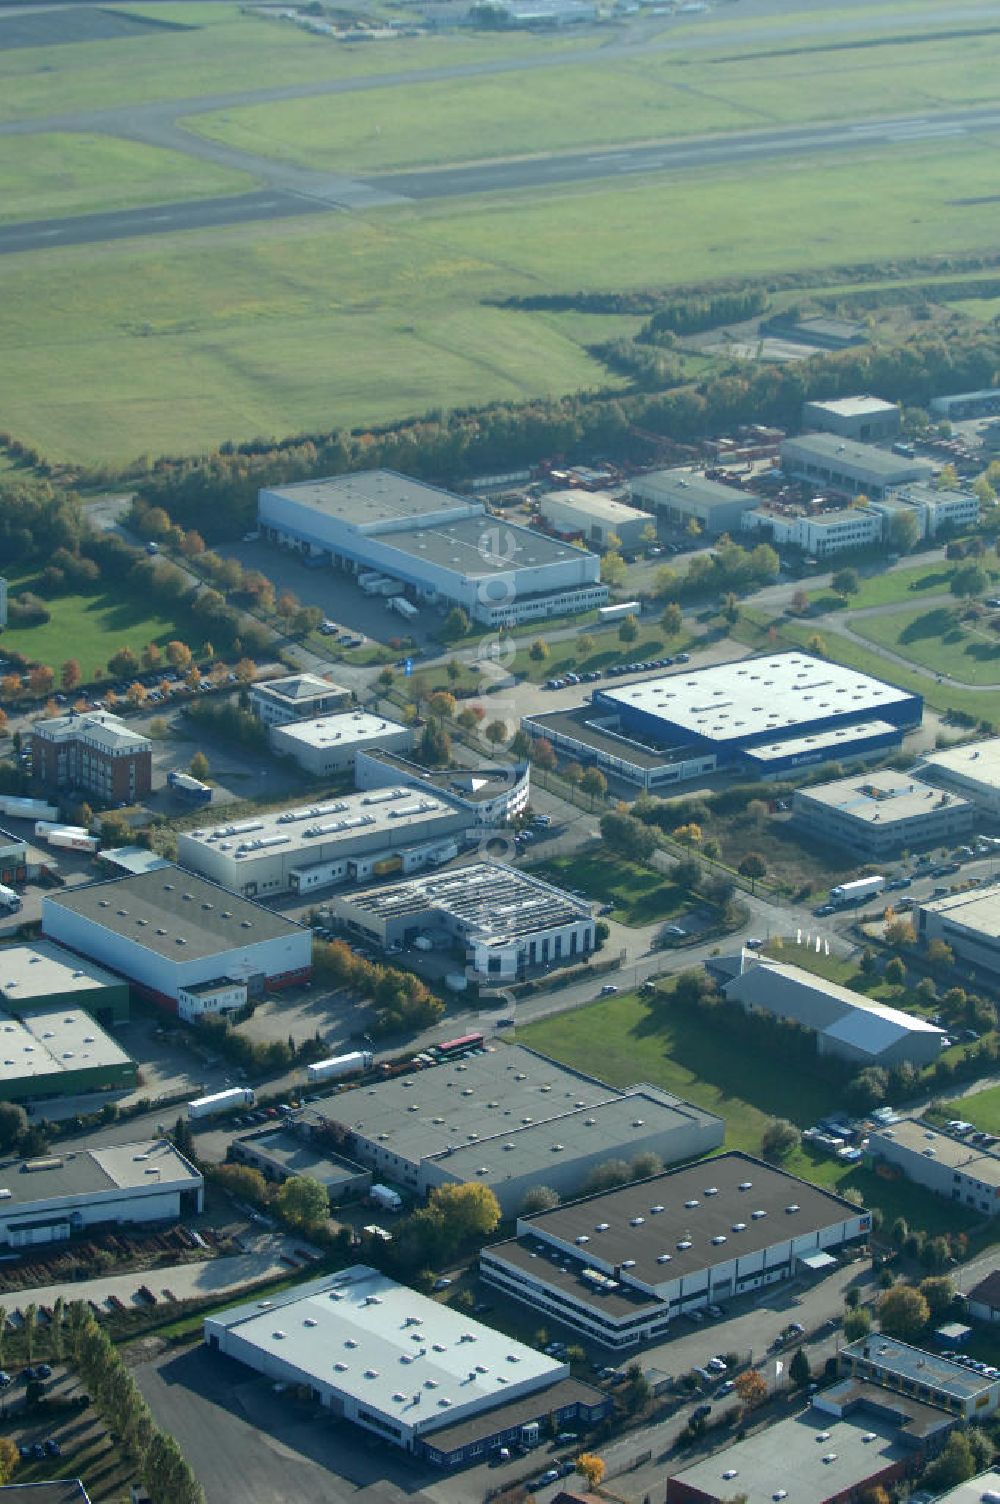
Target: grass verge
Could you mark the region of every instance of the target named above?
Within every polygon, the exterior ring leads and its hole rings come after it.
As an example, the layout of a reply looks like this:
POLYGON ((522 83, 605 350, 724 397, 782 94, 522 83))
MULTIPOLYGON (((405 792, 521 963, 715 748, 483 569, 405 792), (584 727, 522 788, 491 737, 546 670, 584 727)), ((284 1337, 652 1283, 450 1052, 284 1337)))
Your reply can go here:
POLYGON ((531 867, 532 873, 563 887, 575 888, 596 902, 605 903, 613 900, 615 905, 614 918, 625 925, 643 926, 671 917, 681 911, 689 900, 685 891, 648 868, 615 856, 603 849, 598 852, 556 857, 531 867))

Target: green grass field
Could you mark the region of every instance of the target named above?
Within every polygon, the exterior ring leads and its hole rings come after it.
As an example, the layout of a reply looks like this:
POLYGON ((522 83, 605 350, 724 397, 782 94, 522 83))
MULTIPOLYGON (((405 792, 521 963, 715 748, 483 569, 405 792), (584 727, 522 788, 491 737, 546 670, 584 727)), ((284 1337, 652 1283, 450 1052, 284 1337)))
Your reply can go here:
POLYGON ((990 1087, 961 1098, 939 1104, 939 1109, 945 1120, 959 1118, 972 1122, 978 1130, 994 1134, 1000 1134, 1000 1087, 990 1087))
POLYGON ((896 45, 822 46, 759 58, 710 57, 652 49, 645 55, 594 62, 586 52, 573 65, 549 72, 541 89, 533 72, 394 88, 390 108, 380 91, 235 108, 186 120, 188 128, 243 149, 319 168, 356 172, 413 167, 456 160, 456 142, 468 143, 462 154, 472 158, 531 154, 541 150, 574 149, 754 127, 870 115, 915 113, 951 105, 993 102, 1000 49, 1000 30, 974 39, 910 36, 896 45))
POLYGON ((557 857, 532 866, 534 873, 559 885, 577 889, 596 902, 604 903, 614 899, 616 921, 633 926, 641 926, 667 919, 680 912, 687 900, 686 892, 650 869, 602 850, 594 853, 557 857))
MULTIPOLYGON (((543 1019, 518 1030, 516 1039, 572 1067, 593 1073, 614 1086, 647 1081, 726 1119, 725 1148, 759 1154, 761 1135, 769 1117, 780 1114, 804 1128, 843 1103, 821 1074, 795 1069, 762 1053, 750 1057, 746 1050, 733 1051, 724 1034, 711 1030, 697 1014, 671 1008, 668 994, 649 1003, 632 993, 543 1019)), ((867 1205, 881 1208, 888 1224, 900 1215, 932 1235, 971 1226, 971 1221, 949 1204, 903 1181, 886 1181, 863 1167, 849 1166, 804 1147, 790 1155, 783 1168, 832 1190, 858 1189, 867 1205)))
POLYGON ((251 191, 257 184, 251 177, 170 151, 98 135, 55 133, 0 139, 0 223, 129 208, 136 206, 251 191))
POLYGON ((1000 685, 1000 637, 984 626, 968 627, 956 623, 951 607, 943 606, 902 610, 883 616, 866 617, 854 621, 853 630, 868 641, 894 652, 937 673, 944 674, 966 684, 981 685, 1000 685))
POLYGON ((822 176, 783 163, 754 173, 642 179, 517 199, 496 198, 275 223, 5 258, 0 333, 7 355, 0 387, 6 427, 54 458, 124 460, 138 453, 189 452, 234 439, 383 421, 454 405, 530 396, 614 383, 577 341, 542 315, 483 306, 483 300, 512 293, 681 281, 799 266, 819 268, 857 257, 861 241, 870 260, 920 250, 948 251, 995 244, 995 205, 974 203, 958 215, 949 206, 954 197, 981 194, 994 169, 990 142, 963 140, 961 154, 939 143, 825 163, 822 176), (867 195, 889 166, 892 182, 873 221, 867 195), (739 237, 719 233, 729 222, 742 225, 739 237))
MULTIPOLYGON (((148 602, 117 587, 99 585, 92 594, 61 594, 48 602, 52 613, 52 621, 35 627, 5 629, 2 638, 4 651, 16 650, 32 661, 50 665, 58 672, 62 664, 73 657, 80 662, 85 682, 89 682, 98 668, 103 671, 108 659, 123 645, 138 653, 151 641, 161 646, 176 637, 196 650, 204 640, 205 633, 183 609, 171 618, 157 608, 151 609, 148 602)), ((34 586, 33 573, 9 572, 8 581, 11 595, 34 586)))
MULTIPOLYGON (((951 578, 956 568, 957 564, 938 562, 927 562, 861 578, 859 590, 847 600, 846 607, 850 611, 889 604, 914 603, 933 595, 948 595, 951 578)), ((820 609, 845 609, 845 599, 831 592, 812 597, 814 607, 820 609)), ((803 585, 808 594, 808 581, 803 585)))

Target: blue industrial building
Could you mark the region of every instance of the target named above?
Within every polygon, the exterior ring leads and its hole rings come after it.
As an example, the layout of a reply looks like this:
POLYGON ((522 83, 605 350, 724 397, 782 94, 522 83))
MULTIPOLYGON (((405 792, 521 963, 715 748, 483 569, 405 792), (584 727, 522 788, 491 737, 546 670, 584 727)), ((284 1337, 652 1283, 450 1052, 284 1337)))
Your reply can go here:
POLYGON ((841 665, 792 650, 645 680, 620 687, 594 690, 591 703, 595 714, 614 724, 618 733, 670 753, 678 761, 714 756, 718 767, 743 766, 764 777, 807 763, 860 755, 897 745, 906 731, 921 725, 923 698, 841 665))

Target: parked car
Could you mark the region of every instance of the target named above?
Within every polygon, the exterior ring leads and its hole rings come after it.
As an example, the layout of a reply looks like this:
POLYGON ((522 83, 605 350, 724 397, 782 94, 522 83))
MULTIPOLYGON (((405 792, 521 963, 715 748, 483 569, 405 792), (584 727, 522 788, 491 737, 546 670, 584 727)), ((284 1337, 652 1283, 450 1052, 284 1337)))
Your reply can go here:
POLYGON ((600 990, 600 997, 608 996, 616 994, 619 991, 617 986, 609 983, 602 986, 600 990))

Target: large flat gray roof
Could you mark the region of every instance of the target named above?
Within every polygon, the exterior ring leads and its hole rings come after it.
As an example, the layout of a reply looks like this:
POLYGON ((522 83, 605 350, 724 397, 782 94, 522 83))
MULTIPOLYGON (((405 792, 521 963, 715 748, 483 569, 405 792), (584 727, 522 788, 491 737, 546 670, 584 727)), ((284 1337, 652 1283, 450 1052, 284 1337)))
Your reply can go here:
POLYGON ((460 518, 452 522, 399 530, 378 537, 381 545, 470 578, 495 576, 519 569, 543 566, 583 557, 594 558, 588 552, 529 528, 483 515, 460 518))
POLYGON ((870 1140, 872 1150, 876 1153, 883 1142, 894 1144, 931 1159, 935 1163, 957 1171, 1000 1189, 1000 1156, 934 1128, 921 1119, 904 1119, 872 1132, 870 1140))
POLYGON ((117 1189, 125 1190, 149 1185, 154 1178, 161 1185, 174 1183, 199 1185, 202 1178, 167 1140, 153 1140, 100 1146, 89 1149, 68 1149, 31 1160, 9 1159, 0 1164, 0 1189, 11 1193, 3 1196, 2 1206, 8 1208, 57 1199, 74 1199, 117 1189))
POLYGON ((122 980, 94 963, 48 940, 38 939, 0 948, 0 994, 5 1002, 13 1006, 61 993, 79 993, 84 1003, 87 993, 123 985, 122 980))
POLYGON ((996 1381, 932 1352, 881 1334, 872 1333, 866 1337, 844 1346, 840 1351, 844 1357, 868 1362, 920 1385, 935 1389, 951 1397, 964 1401, 990 1389, 996 1381))
POLYGON ((995 885, 927 901, 920 904, 920 909, 937 916, 951 924, 969 931, 969 936, 973 939, 979 935, 989 939, 1000 939, 1000 885, 995 885))
POLYGON ((675 1482, 715 1499, 730 1499, 737 1493, 751 1504, 770 1504, 774 1498, 787 1498, 790 1504, 820 1504, 834 1496, 847 1496, 875 1474, 897 1462, 913 1460, 913 1446, 894 1419, 864 1409, 841 1418, 811 1408, 801 1415, 783 1420, 692 1465, 676 1475, 675 1482))
POLYGON ((625 1260, 633 1260, 626 1280, 651 1289, 667 1281, 815 1232, 859 1215, 859 1209, 830 1193, 745 1155, 733 1151, 615 1190, 521 1219, 519 1226, 530 1246, 535 1228, 571 1249, 585 1268, 588 1255, 599 1257, 602 1263, 620 1267, 625 1260))
POLYGON ((300 925, 177 866, 134 875, 45 895, 43 902, 43 927, 45 909, 50 906, 73 912, 102 927, 171 960, 201 960, 219 952, 285 936, 302 929, 300 925))
POLYGON ((760 498, 751 492, 710 479, 701 472, 680 468, 672 468, 655 471, 635 477, 632 483, 633 489, 640 493, 645 490, 659 499, 694 502, 703 508, 729 507, 743 503, 748 510, 758 503, 760 498))
POLYGON ((131 1058, 82 1007, 36 1003, 17 1010, 17 1015, 0 1011, 0 1084, 37 1080, 41 1092, 53 1078, 77 1071, 131 1065, 131 1058))
POLYGON ((438 1303, 362 1264, 273 1296, 208 1317, 206 1327, 238 1328, 240 1337, 264 1355, 273 1356, 301 1371, 305 1382, 310 1376, 421 1432, 432 1431, 503 1398, 506 1388, 568 1377, 568 1367, 450 1307, 438 1303), (415 1409, 414 1391, 424 1395, 424 1405, 415 1409))
POLYGON ((922 756, 919 770, 947 775, 952 773, 971 785, 981 785, 991 796, 1000 784, 1000 737, 992 737, 987 739, 930 751, 922 756))
POLYGON ((380 469, 265 488, 269 494, 309 507, 328 516, 353 524, 363 530, 374 523, 420 517, 447 509, 466 512, 471 504, 467 499, 454 496, 444 490, 387 469, 380 469))
POLYGON ((888 769, 859 774, 797 791, 797 799, 804 803, 822 807, 867 825, 891 826, 894 822, 905 821, 933 813, 940 808, 968 808, 968 801, 958 795, 924 783, 911 775, 888 769))
POLYGON ((833 463, 871 474, 889 485, 896 478, 906 479, 921 474, 931 474, 935 467, 928 461, 896 455, 887 450, 832 434, 819 432, 788 439, 782 442, 781 453, 796 458, 814 459, 824 463, 833 463))
POLYGON ((594 704, 624 709, 635 708, 714 741, 734 741, 805 724, 881 710, 915 698, 908 692, 842 665, 815 658, 804 652, 788 651, 647 679, 618 688, 602 688, 594 692, 594 704))
POLYGON ((545 731, 575 739, 585 746, 645 769, 660 768, 671 761, 671 749, 656 750, 637 741, 614 732, 600 724, 601 718, 588 706, 572 709, 532 714, 524 718, 545 731))
POLYGON ((467 934, 486 944, 504 942, 515 936, 528 935, 593 917, 590 902, 577 898, 528 872, 497 862, 480 862, 412 878, 407 881, 338 894, 338 901, 358 914, 370 914, 382 921, 404 917, 432 920, 434 913, 446 914, 460 923, 467 934))

